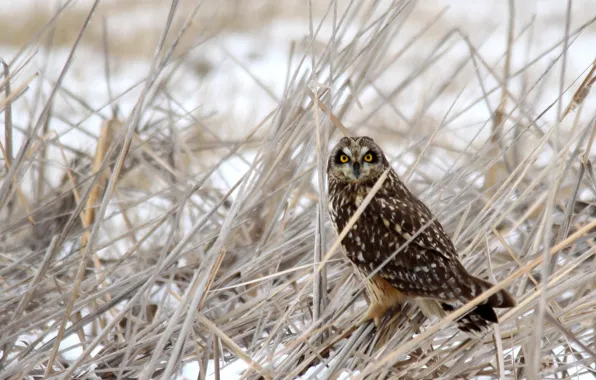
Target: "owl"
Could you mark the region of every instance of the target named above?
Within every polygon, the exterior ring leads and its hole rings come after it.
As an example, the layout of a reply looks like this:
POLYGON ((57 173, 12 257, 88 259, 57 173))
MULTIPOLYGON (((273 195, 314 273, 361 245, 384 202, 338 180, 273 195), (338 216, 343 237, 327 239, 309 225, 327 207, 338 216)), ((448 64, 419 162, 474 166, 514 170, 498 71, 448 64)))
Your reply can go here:
MULTIPOLYGON (((403 184, 394 170, 390 169, 387 178, 359 218, 341 242, 344 251, 365 282, 370 304, 368 310, 358 323, 373 319, 377 327, 385 312, 409 299, 415 301, 427 317, 434 315, 441 317, 458 308, 490 288, 493 284, 469 274, 459 260, 454 244, 428 208, 403 184), (401 249, 387 264, 383 263, 401 249), (380 268, 370 279, 370 273, 380 268), (414 235, 425 226, 424 230, 416 236, 414 235), (414 236, 413 240, 403 247, 414 236)), ((381 175, 390 165, 379 146, 369 137, 344 137, 331 151, 327 166, 330 216, 336 232, 340 233, 381 175)), ((509 308, 515 306, 515 300, 507 291, 501 290, 456 321, 459 329, 472 334, 485 333, 491 323, 499 323, 494 308, 509 308)))

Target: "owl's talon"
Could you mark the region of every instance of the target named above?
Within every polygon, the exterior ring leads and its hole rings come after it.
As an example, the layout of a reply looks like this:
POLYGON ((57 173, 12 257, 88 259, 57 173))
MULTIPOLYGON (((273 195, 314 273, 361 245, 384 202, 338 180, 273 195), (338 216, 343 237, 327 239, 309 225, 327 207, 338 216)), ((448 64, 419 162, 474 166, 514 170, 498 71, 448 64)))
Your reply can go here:
POLYGON ((382 319, 379 317, 377 317, 373 319, 374 323, 375 323, 375 327, 378 329, 380 327, 382 319))
POLYGON ((365 313, 359 320, 356 324, 357 327, 371 320, 372 319, 377 329, 381 326, 382 319, 384 315, 387 310, 388 309, 381 304, 377 303, 371 303, 368 309, 365 313))

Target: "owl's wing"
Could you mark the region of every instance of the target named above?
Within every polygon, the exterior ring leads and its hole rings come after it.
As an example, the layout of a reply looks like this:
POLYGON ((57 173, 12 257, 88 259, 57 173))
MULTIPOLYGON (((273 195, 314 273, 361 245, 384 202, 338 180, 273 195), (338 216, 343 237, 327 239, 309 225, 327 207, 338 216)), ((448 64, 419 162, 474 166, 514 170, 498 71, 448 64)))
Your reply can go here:
MULTIPOLYGON (((380 194, 375 203, 376 211, 391 237, 403 244, 428 224, 414 239, 379 270, 378 274, 405 295, 438 299, 445 310, 453 310, 490 288, 492 284, 469 274, 459 260, 453 243, 427 207, 414 196, 403 198, 391 197, 386 193, 380 194)), ((475 309, 481 318, 495 322, 497 317, 491 307, 510 307, 515 305, 515 301, 504 289, 491 296, 484 302, 489 305, 482 305, 475 309)), ((396 251, 400 245, 394 247, 396 251)))
POLYGON ((406 199, 402 199, 381 195, 378 199, 377 205, 379 206, 378 214, 383 220, 384 225, 388 228, 388 233, 396 235, 405 242, 418 233, 418 234, 410 243, 428 252, 434 252, 448 260, 454 260, 459 262, 457 253, 451 240, 437 219, 433 216, 431 212, 423 203, 413 196, 406 199))
POLYGON ((439 222, 435 220, 429 209, 421 202, 414 198, 406 199, 399 199, 381 195, 375 204, 378 208, 377 212, 389 234, 401 244, 394 246, 395 251, 427 224, 430 224, 392 259, 380 268, 379 275, 388 281, 396 288, 406 295, 432 298, 452 302, 456 301, 462 302, 477 291, 471 288, 468 280, 470 276, 458 260, 455 248, 439 222))

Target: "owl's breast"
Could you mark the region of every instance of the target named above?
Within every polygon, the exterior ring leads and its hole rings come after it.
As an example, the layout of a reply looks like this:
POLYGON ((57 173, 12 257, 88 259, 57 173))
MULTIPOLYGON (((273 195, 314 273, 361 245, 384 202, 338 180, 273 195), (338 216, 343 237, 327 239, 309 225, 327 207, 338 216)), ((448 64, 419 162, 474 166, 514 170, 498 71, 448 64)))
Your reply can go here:
MULTIPOLYGON (((369 272, 373 270, 377 267, 399 247, 400 243, 399 237, 391 233, 379 212, 375 201, 373 197, 373 201, 366 207, 364 211, 342 240, 341 244, 348 258, 358 267, 365 272, 369 272)), ((350 197, 330 198, 330 203, 329 207, 332 223, 338 234, 345 228, 348 222, 357 209, 361 201, 356 193, 350 197)))

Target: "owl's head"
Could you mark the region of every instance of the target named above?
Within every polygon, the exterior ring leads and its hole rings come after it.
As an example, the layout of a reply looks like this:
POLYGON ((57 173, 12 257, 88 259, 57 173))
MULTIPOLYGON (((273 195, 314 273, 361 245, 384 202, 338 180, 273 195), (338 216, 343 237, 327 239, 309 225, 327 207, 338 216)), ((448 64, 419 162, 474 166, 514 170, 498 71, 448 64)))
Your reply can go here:
POLYGON ((337 181, 348 182, 372 182, 376 181, 385 169, 390 166, 380 147, 369 137, 364 136, 360 137, 343 137, 331 151, 328 161, 327 171, 329 178, 337 181))

